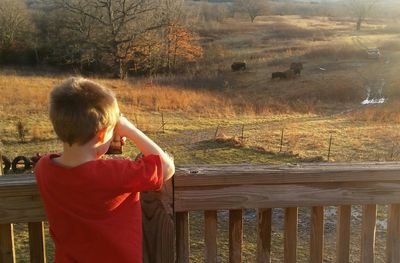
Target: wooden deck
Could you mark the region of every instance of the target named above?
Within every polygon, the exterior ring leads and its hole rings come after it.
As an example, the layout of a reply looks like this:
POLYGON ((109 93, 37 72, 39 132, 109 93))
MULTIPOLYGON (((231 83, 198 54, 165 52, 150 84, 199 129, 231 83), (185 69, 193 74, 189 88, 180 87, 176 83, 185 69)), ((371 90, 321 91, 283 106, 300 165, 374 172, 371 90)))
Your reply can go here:
MULTIPOLYGON (((173 183, 169 182, 162 192, 142 194, 144 239, 144 262, 189 262, 190 253, 189 224, 189 211, 204 211, 205 249, 204 253, 206 262, 217 262, 217 210, 229 210, 229 262, 242 262, 243 224, 243 208, 257 208, 257 262, 271 262, 271 242, 272 208, 285 208, 284 227, 284 262, 297 262, 298 207, 309 207, 311 220, 310 241, 310 262, 323 262, 324 252, 324 206, 338 206, 336 241, 340 240, 336 245, 336 262, 344 263, 349 262, 351 206, 362 205, 362 218, 360 262, 374 262, 374 257, 377 204, 388 205, 388 219, 386 253, 386 262, 396 263, 400 262, 400 163, 355 163, 351 164, 252 165, 229 165, 179 166, 173 183)), ((43 223, 46 219, 33 175, 7 175, 0 178, 0 262, 15 262, 13 242, 13 223, 29 223, 31 262, 45 262, 43 223)))

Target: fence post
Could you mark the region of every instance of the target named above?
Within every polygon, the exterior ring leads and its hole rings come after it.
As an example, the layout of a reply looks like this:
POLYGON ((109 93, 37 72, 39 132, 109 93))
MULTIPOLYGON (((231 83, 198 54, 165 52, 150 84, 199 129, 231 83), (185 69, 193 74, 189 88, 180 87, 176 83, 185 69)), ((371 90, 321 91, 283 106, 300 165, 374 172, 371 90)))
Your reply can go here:
POLYGON ((173 193, 172 180, 165 182, 165 184, 161 192, 147 192, 141 194, 142 212, 143 238, 143 263, 174 263, 175 252, 174 243, 175 245, 174 238, 175 232, 174 232, 173 209, 173 201, 172 203, 173 193))
POLYGON ((218 123, 214 136, 214 140, 216 140, 218 133, 220 125, 218 123))
POLYGON ((280 149, 279 152, 282 152, 283 143, 284 133, 284 128, 282 128, 281 133, 280 145, 280 149))
POLYGON ((244 129, 245 125, 243 123, 241 133, 241 142, 243 145, 244 141, 244 129))
POLYGON ((330 158, 331 149, 332 141, 332 134, 330 134, 329 144, 328 153, 327 159, 329 162, 330 158))

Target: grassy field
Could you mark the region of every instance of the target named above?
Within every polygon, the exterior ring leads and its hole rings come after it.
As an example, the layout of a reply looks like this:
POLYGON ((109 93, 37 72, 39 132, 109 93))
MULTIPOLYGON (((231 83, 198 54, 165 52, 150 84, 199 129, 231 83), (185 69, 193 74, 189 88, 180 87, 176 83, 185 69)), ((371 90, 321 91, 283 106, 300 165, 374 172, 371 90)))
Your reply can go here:
MULTIPOLYGON (((179 76, 161 76, 144 79, 130 79, 122 81, 94 78, 98 81, 113 89, 117 96, 123 113, 159 144, 174 155, 177 164, 229 163, 261 163, 265 164, 328 161, 329 142, 331 138, 330 161, 344 162, 363 161, 400 161, 400 80, 398 76, 400 59, 400 22, 378 19, 368 20, 361 32, 353 32, 354 22, 346 18, 308 17, 292 15, 258 17, 254 23, 229 19, 221 23, 210 23, 199 28, 205 49, 203 61, 188 74, 179 76), (360 105, 367 96, 367 86, 383 79, 385 84, 381 93, 388 101, 381 105, 360 105), (286 70, 293 61, 304 62, 304 70, 301 76, 290 80, 271 80, 271 72, 286 70), (378 60, 369 60, 365 51, 365 47, 379 47, 383 57, 378 60), (235 61, 246 61, 248 68, 242 72, 231 72, 230 64, 235 61), (163 130, 162 119, 165 123, 163 130)), ((60 74, 46 74, 39 70, 25 69, 1 69, 0 74, 0 128, 1 152, 11 159, 18 155, 32 156, 36 153, 59 152, 62 145, 56 138, 47 117, 48 94, 51 88, 69 76, 60 74), (17 128, 19 121, 26 133, 23 137, 17 128)), ((191 216, 192 262, 202 262, 201 216, 194 212, 191 216)), ((245 262, 253 262, 255 248, 254 213, 247 211, 245 219, 245 262)), ((274 234, 273 254, 279 263, 282 255, 282 213, 278 209, 274 213, 274 234)), ((300 262, 307 262, 308 212, 304 208, 301 213, 302 225, 299 255, 300 262)), ((226 262, 227 235, 226 212, 222 211, 220 215, 220 226, 221 262, 226 262)), ((26 262, 27 247, 25 226, 18 225, 17 250, 21 262, 26 262)), ((326 262, 332 262, 334 247, 334 224, 328 220, 326 248, 330 251, 326 257, 326 262)), ((138 152, 132 143, 127 143, 123 156, 134 157, 138 152)), ((383 255, 382 246, 386 229, 382 229, 378 234, 377 254, 383 255)), ((353 221, 355 234, 360 229, 357 218, 353 221)), ((359 250, 356 238, 352 243, 352 251, 359 250)), ((385 216, 384 208, 380 208, 380 217, 385 216)), ((358 262, 354 256, 351 262, 358 262)))

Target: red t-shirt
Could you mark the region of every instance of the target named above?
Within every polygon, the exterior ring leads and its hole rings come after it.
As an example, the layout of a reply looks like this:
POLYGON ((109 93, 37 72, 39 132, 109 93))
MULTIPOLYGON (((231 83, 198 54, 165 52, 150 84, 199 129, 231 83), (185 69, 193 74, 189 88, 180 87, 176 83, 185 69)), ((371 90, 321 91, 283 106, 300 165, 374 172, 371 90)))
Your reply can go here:
POLYGON ((52 159, 60 156, 54 154, 42 157, 35 167, 35 174, 50 226, 50 232, 55 243, 55 263, 62 263, 137 263, 142 262, 142 218, 139 192, 160 189, 163 182, 161 161, 158 155, 149 155, 137 161, 125 160, 100 160, 90 161, 73 168, 66 168, 55 163, 52 159))

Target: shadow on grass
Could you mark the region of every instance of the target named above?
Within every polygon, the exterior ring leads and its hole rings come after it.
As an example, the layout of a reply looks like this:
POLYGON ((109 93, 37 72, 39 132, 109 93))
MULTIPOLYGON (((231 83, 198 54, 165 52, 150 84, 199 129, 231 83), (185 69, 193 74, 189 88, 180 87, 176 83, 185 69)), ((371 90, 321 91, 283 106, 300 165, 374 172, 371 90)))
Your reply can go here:
POLYGON ((262 147, 252 146, 248 146, 238 138, 234 137, 230 137, 228 138, 219 138, 210 140, 206 140, 195 143, 192 148, 194 152, 201 152, 213 161, 210 163, 284 163, 316 162, 319 162, 325 161, 322 156, 317 156, 309 158, 304 158, 292 152, 272 152, 262 147))

